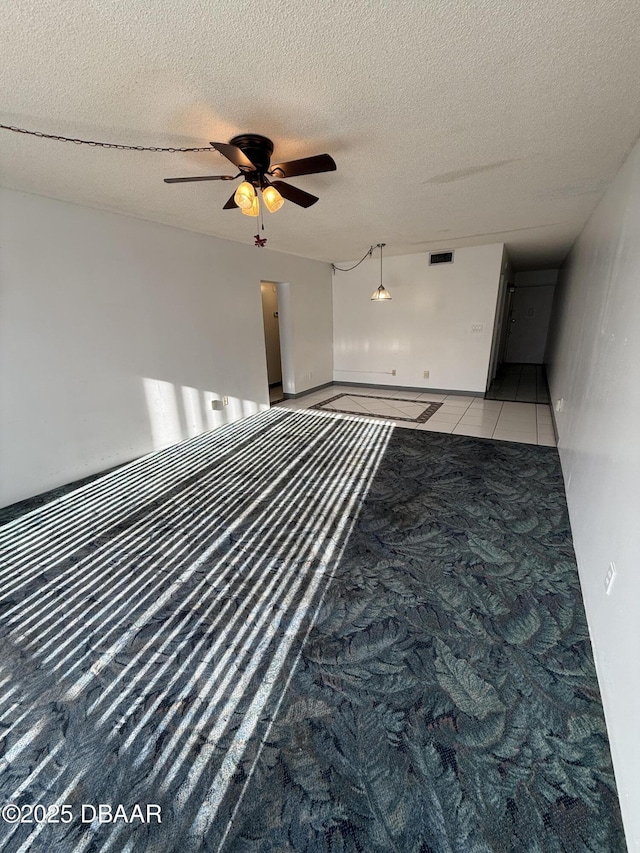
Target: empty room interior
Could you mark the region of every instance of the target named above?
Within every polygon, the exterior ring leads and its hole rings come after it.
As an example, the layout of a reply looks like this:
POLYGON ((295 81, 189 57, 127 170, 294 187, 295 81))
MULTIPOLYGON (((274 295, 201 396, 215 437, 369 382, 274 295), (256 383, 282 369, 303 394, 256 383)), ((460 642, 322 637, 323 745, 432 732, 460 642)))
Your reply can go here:
POLYGON ((638 97, 639 15, 633 0, 559 3, 555 0, 308 3, 24 1, 3 9, 0 151, 0 851, 255 852, 562 853, 640 851, 640 489, 640 104, 638 97))

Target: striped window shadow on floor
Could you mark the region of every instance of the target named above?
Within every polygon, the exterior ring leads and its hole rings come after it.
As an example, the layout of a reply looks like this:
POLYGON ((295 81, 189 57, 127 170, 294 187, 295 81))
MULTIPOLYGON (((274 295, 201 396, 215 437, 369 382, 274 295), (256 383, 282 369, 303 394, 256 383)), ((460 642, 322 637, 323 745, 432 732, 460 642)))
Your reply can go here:
POLYGON ((389 425, 331 419, 321 413, 272 410, 226 430, 206 434, 134 464, 103 482, 95 483, 4 527, 0 539, 2 562, 0 680, 17 694, 0 693, 6 759, 13 769, 0 775, 2 801, 36 801, 48 791, 55 801, 61 791, 68 802, 157 802, 172 819, 161 826, 14 825, 2 841, 17 849, 72 849, 78 853, 101 844, 100 849, 188 849, 209 833, 219 805, 251 739, 264 736, 264 722, 275 713, 295 662, 392 431, 389 425))
POLYGON ((426 423, 438 410, 442 406, 442 402, 430 402, 425 406, 423 402, 394 397, 342 393, 314 405, 310 409, 335 412, 342 414, 351 414, 419 424, 426 423))

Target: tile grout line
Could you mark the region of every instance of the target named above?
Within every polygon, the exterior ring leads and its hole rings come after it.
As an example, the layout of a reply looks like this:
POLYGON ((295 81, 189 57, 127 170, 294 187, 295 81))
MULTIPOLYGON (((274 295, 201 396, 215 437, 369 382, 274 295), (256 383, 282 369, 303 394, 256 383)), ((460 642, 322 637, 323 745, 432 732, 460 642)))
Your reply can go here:
MULTIPOLYGON (((380 400, 392 411, 385 413, 372 413, 368 407, 363 406, 361 411, 351 413, 350 417, 361 418, 371 417, 380 418, 391 424, 397 421, 400 426, 414 429, 423 427, 430 422, 435 429, 429 430, 446 434, 469 434, 455 431, 468 427, 480 432, 485 429, 490 433, 489 437, 495 440, 508 440, 525 443, 541 444, 542 435, 545 431, 543 419, 539 417, 538 406, 544 406, 544 412, 550 412, 549 403, 536 404, 535 431, 531 430, 531 425, 516 421, 508 424, 500 424, 500 419, 508 414, 505 410, 505 402, 515 403, 518 411, 533 404, 516 401, 493 400, 481 397, 465 397, 465 401, 469 400, 464 407, 457 408, 464 400, 450 400, 457 395, 443 395, 438 402, 445 406, 450 402, 452 410, 445 414, 452 420, 439 424, 443 428, 438 430, 438 414, 423 424, 414 424, 403 421, 408 415, 399 406, 416 404, 427 405, 433 401, 433 395, 425 394, 426 399, 403 397, 392 403, 381 396, 380 400), (474 403, 481 403, 486 400, 500 405, 497 409, 492 409, 491 414, 496 417, 494 427, 487 427, 482 423, 465 425, 465 418, 470 415, 479 415, 481 420, 484 413, 481 405, 474 407, 474 403), (526 433, 529 429, 534 434, 528 439, 523 440, 517 437, 507 438, 496 438, 496 433, 502 430, 513 433, 526 433)), ((314 402, 322 402, 321 395, 314 395, 314 402)), ((339 388, 345 396, 349 396, 348 389, 339 388)), ((331 412, 337 416, 342 416, 328 407, 325 411, 331 412)), ((304 404, 300 401, 296 408, 305 408, 304 404)), ((326 394, 337 389, 325 389, 326 394)), ((367 390, 376 391, 372 388, 367 390)), ((352 392, 357 395, 357 391, 352 392)))
POLYGON ((502 401, 500 407, 498 411, 498 417, 496 421, 496 424, 492 432, 491 437, 493 440, 495 433, 496 429, 497 431, 497 427, 504 405, 504 401, 502 401))

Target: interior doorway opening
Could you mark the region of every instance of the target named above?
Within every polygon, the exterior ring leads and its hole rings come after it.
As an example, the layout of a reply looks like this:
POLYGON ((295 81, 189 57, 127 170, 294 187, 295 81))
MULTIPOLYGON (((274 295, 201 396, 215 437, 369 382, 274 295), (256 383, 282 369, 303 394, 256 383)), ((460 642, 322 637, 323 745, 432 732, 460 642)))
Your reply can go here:
POLYGON ((261 290, 266 360, 269 391, 269 401, 272 406, 284 399, 282 359, 280 333, 280 318, 277 282, 261 281, 261 290))

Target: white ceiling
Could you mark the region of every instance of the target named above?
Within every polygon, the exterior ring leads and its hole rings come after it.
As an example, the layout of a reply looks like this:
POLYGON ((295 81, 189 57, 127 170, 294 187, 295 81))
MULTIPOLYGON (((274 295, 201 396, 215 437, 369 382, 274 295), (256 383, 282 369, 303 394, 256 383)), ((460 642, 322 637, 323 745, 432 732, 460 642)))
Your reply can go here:
MULTIPOLYGON (((541 268, 561 261, 632 145, 640 128, 640 18, 637 0, 334 0, 326 3, 284 0, 15 0, 3 6, 0 122, 67 136, 142 145, 200 146, 248 131, 272 137, 277 161, 328 152, 336 159, 338 171, 289 181, 321 198, 307 211, 288 203, 265 221, 269 248, 323 260, 360 258, 372 243, 386 241, 388 255, 505 241, 518 268, 541 268)), ((257 222, 234 211, 221 210, 234 185, 218 182, 165 185, 162 177, 235 172, 218 153, 180 154, 109 151, 0 132, 0 183, 5 186, 128 214, 250 244, 257 222)))

